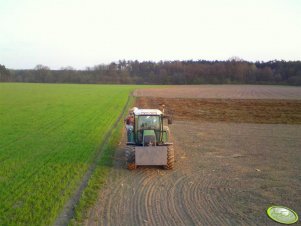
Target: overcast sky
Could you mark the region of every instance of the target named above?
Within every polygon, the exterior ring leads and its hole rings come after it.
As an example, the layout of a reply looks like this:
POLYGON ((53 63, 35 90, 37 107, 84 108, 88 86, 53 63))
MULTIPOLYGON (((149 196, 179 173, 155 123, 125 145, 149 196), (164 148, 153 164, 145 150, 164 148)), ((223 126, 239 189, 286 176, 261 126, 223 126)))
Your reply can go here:
POLYGON ((107 63, 121 59, 143 61, 204 59, 211 60, 226 60, 232 56, 236 56, 251 61, 261 60, 265 61, 277 59, 292 60, 301 60, 301 0, 293 0, 180 0, 81 0, 0 0, 0 64, 4 64, 8 68, 32 68, 39 64, 47 65, 52 69, 69 66, 79 69, 103 63, 107 63))

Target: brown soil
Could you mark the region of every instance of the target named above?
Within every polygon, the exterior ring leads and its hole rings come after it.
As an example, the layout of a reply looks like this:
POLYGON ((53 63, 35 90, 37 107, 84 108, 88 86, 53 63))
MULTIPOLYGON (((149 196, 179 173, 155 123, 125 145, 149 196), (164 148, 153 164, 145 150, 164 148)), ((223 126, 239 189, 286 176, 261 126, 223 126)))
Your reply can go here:
POLYGON ((300 122, 300 102, 285 100, 235 100, 205 99, 173 99, 140 97, 135 104, 139 107, 156 107, 163 102, 174 116, 174 123, 170 126, 175 149, 175 157, 176 161, 174 170, 166 171, 159 167, 140 167, 133 171, 128 171, 125 164, 124 153, 125 138, 121 141, 120 148, 116 151, 115 164, 110 177, 105 187, 100 191, 97 203, 89 212, 88 218, 83 224, 88 225, 202 225, 278 225, 267 217, 265 211, 271 204, 284 205, 294 209, 300 216, 301 212, 301 180, 300 176, 301 168, 301 125, 292 125, 300 122), (288 124, 273 124, 271 123, 284 123, 288 124))
POLYGON ((301 100, 301 88, 299 87, 286 86, 248 85, 188 85, 190 86, 185 85, 177 86, 166 86, 162 88, 157 88, 139 89, 134 92, 134 96, 148 96, 170 98, 200 98, 229 99, 286 99, 301 100))
POLYGON ((301 166, 301 154, 299 150, 301 146, 301 126, 295 125, 279 125, 232 123, 206 123, 177 121, 170 127, 174 134, 176 157, 175 170, 167 171, 157 167, 139 167, 134 171, 127 171, 125 164, 123 146, 118 150, 116 156, 115 166, 112 170, 111 176, 105 188, 101 191, 96 205, 90 210, 88 219, 85 221, 85 225, 183 225, 275 225, 275 223, 267 217, 265 212, 268 207, 273 204, 288 206, 301 214, 301 182, 300 178, 301 166))
POLYGON ((175 120, 190 120, 208 122, 233 122, 256 123, 270 123, 297 124, 301 124, 301 100, 269 100, 231 99, 205 99, 183 98, 172 98, 150 97, 136 97, 136 106, 143 108, 160 108, 160 105, 164 104, 168 115, 172 115, 175 120))

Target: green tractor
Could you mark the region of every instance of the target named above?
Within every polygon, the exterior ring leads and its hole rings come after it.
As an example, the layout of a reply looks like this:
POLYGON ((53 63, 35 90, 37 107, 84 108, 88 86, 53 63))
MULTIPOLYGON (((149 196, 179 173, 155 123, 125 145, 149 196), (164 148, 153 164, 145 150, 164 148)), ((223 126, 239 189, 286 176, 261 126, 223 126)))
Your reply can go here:
POLYGON ((129 119, 126 126, 127 132, 127 147, 125 152, 127 164, 127 168, 130 170, 136 169, 140 165, 156 165, 163 166, 164 169, 173 169, 174 165, 174 153, 173 144, 169 142, 170 138, 170 134, 168 126, 165 124, 171 124, 172 120, 170 116, 165 116, 163 112, 159 110, 155 109, 142 109, 134 108, 130 113, 129 119))

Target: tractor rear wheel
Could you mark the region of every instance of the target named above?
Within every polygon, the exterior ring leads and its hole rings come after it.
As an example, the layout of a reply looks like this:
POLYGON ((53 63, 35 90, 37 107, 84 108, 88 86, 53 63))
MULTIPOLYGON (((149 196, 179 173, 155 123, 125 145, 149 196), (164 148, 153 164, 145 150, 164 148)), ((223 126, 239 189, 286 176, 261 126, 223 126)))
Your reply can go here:
POLYGON ((126 159, 127 167, 129 170, 133 170, 137 168, 137 165, 135 163, 135 147, 133 146, 127 146, 125 151, 126 159))
POLYGON ((172 145, 169 145, 167 148, 167 165, 163 166, 164 169, 168 170, 173 169, 174 165, 174 149, 172 145))

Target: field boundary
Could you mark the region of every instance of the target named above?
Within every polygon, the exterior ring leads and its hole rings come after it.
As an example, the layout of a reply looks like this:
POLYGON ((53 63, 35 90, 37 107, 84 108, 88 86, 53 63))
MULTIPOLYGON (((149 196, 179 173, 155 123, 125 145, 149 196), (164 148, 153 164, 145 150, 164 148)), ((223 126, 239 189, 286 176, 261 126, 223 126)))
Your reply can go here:
POLYGON ((80 200, 83 193, 85 189, 88 185, 88 183, 92 176, 97 166, 97 165, 101 158, 104 150, 110 139, 115 129, 121 121, 130 103, 133 98, 133 94, 131 93, 130 93, 126 102, 122 110, 122 111, 114 123, 105 135, 103 140, 99 148, 94 157, 94 160, 85 174, 78 187, 70 198, 65 205, 55 221, 54 226, 57 226, 68 225, 71 219, 74 217, 75 213, 75 209, 80 200))

